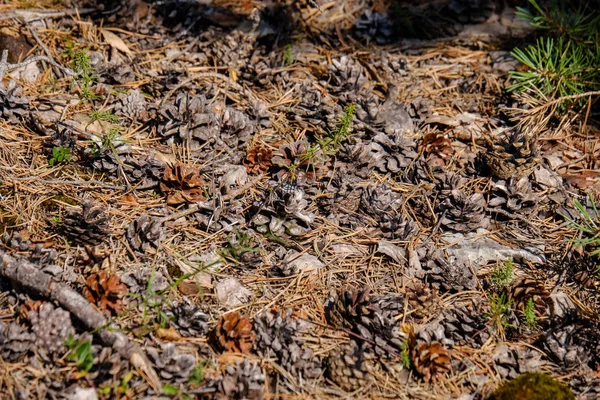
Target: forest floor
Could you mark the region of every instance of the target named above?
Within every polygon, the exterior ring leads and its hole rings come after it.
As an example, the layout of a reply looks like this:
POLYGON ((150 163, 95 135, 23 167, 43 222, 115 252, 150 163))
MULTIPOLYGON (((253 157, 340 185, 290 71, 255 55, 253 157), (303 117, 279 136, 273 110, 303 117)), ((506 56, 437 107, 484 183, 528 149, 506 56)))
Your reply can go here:
POLYGON ((546 372, 571 388, 580 399, 600 399, 600 304, 597 262, 576 240, 597 233, 596 195, 600 187, 597 106, 558 119, 551 101, 536 105, 532 99, 509 92, 510 72, 521 67, 509 52, 531 41, 535 33, 508 8, 455 12, 456 1, 406 2, 405 19, 387 19, 384 1, 290 1, 266 5, 258 1, 7 1, 0 6, 0 49, 8 49, 8 59, 0 63, 0 341, 0 399, 139 399, 143 398, 286 399, 383 398, 418 399, 486 399, 504 381, 526 372, 546 372), (37 56, 44 58, 19 67, 14 63, 37 56))

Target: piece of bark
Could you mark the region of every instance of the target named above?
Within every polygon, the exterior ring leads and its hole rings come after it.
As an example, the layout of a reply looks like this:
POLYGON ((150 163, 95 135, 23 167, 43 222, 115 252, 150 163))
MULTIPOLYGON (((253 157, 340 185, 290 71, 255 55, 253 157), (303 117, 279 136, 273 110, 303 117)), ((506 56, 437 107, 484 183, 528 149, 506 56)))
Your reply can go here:
POLYGON ((63 308, 67 310, 84 324, 86 328, 97 333, 103 343, 112 347, 131 363, 134 367, 140 370, 145 374, 149 384, 156 390, 161 388, 160 380, 150 362, 140 348, 130 342, 126 335, 111 326, 109 330, 110 321, 88 301, 84 297, 64 283, 58 282, 34 264, 21 260, 17 260, 0 250, 0 277, 6 278, 43 297, 56 302, 63 308))

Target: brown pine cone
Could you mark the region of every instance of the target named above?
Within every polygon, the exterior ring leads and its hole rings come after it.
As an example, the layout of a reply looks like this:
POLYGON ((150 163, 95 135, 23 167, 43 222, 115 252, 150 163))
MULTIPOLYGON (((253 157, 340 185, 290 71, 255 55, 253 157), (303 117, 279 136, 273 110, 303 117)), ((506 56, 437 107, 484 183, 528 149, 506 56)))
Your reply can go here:
POLYGON ((87 200, 83 203, 81 212, 73 212, 67 213, 62 222, 62 231, 67 237, 75 242, 94 246, 100 244, 108 235, 108 221, 103 209, 99 207, 93 207, 92 200, 87 200))
POLYGON ((272 165, 271 159, 273 156, 272 150, 261 146, 255 146, 248 150, 246 159, 243 162, 243 164, 246 168, 248 173, 253 174, 257 174, 266 173, 272 165))
POLYGON ((544 313, 546 306, 546 301, 549 297, 549 293, 545 288, 543 283, 537 280, 526 277, 515 282, 509 289, 509 298, 512 299, 515 309, 522 311, 530 298, 532 298, 535 305, 536 310, 541 313, 544 313))
POLYGON ((252 348, 257 335, 253 330, 252 324, 248 316, 243 316, 238 312, 232 312, 224 315, 220 318, 212 336, 216 346, 223 351, 228 351, 242 353, 248 353, 252 348))
POLYGON ((113 275, 109 276, 106 271, 100 271, 100 272, 89 277, 86 281, 87 285, 82 294, 92 303, 96 305, 102 310, 107 310, 117 315, 123 306, 122 298, 127 291, 127 287, 121 282, 117 275, 113 275))
POLYGON ((185 203, 194 203, 200 201, 205 200, 203 189, 204 183, 200 176, 199 170, 188 165, 177 163, 174 167, 166 167, 160 187, 161 191, 167 195, 167 204, 174 205, 185 203))
POLYGON ((421 375, 426 382, 437 382, 445 373, 449 372, 451 360, 447 350, 440 342, 435 341, 431 343, 423 343, 415 348, 412 353, 412 361, 416 371, 421 375))
POLYGON ((489 149, 481 154, 483 159, 490 170, 491 175, 503 179, 507 179, 517 177, 522 177, 530 175, 539 164, 539 160, 535 146, 535 141, 531 140, 526 134, 517 131, 508 134, 496 144, 490 144, 489 149))

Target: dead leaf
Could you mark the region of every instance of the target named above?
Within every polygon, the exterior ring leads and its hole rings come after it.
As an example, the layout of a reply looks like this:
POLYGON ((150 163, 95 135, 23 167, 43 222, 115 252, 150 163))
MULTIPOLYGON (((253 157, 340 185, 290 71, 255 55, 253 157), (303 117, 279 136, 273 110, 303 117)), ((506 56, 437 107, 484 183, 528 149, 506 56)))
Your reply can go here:
POLYGON ((119 202, 124 204, 128 204, 139 205, 139 204, 135 196, 131 195, 124 195, 120 200, 119 202))
POLYGON ((198 285, 195 281, 189 280, 182 280, 178 285, 178 287, 180 291, 183 295, 195 295, 199 293, 200 291, 198 285))
POLYGON ((131 51, 125 42, 117 35, 112 32, 105 29, 101 29, 101 32, 104 37, 105 41, 112 47, 128 55, 131 55, 131 51))
POLYGON ((163 339, 169 341, 177 341, 182 339, 181 335, 172 327, 171 327, 167 329, 163 328, 158 328, 155 333, 156 335, 159 339, 163 339))

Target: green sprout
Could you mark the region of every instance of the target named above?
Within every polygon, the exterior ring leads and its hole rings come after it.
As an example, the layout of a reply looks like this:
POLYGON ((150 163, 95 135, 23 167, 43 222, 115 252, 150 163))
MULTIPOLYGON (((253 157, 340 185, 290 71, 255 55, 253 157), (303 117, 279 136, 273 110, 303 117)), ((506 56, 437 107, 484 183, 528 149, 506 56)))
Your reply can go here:
POLYGON ((532 298, 529 298, 524 308, 523 315, 523 319, 526 326, 531 329, 535 329, 537 325, 537 316, 535 308, 535 303, 532 298))
POLYGON ((503 329, 512 325, 506 320, 509 314, 512 309, 513 303, 512 299, 508 299, 505 293, 498 295, 494 293, 490 296, 489 301, 490 310, 488 315, 492 324, 496 329, 498 333, 502 335, 503 329))
POLYGON ((231 259, 237 262, 240 262, 242 256, 247 253, 260 252, 260 248, 254 247, 252 246, 252 242, 250 237, 247 233, 236 230, 235 233, 236 237, 235 241, 230 238, 228 238, 229 245, 220 251, 221 254, 224 258, 231 259))
POLYGON ((503 264, 499 264, 492 273, 490 277, 491 281, 495 286, 500 288, 507 287, 511 284, 513 278, 514 268, 513 261, 509 257, 503 264))
POLYGON ((571 227, 579 231, 581 237, 572 241, 576 244, 585 247, 590 248, 590 256, 598 256, 600 253, 600 213, 599 215, 595 202, 589 193, 588 198, 592 206, 594 216, 590 214, 587 209, 575 198, 573 202, 576 208, 579 212, 582 218, 581 222, 576 222, 568 217, 564 217, 570 222, 571 227))
POLYGON ((119 122, 119 117, 110 111, 104 110, 106 111, 93 110, 90 114, 90 124, 96 121, 104 121, 115 124, 119 122))
POLYGON ((71 157, 70 152, 71 154, 71 148, 67 147, 59 146, 55 146, 57 147, 53 147, 51 155, 48 158, 48 165, 52 167, 52 166, 56 165, 70 161, 71 157))
POLYGON ((292 51, 292 46, 293 45, 290 44, 286 45, 284 55, 283 62, 283 66, 292 64, 294 61, 292 51))
POLYGON ((65 343, 70 351, 69 355, 67 356, 67 360, 76 362, 77 367, 79 371, 78 378, 85 376, 90 371, 94 364, 94 358, 91 346, 91 340, 76 340, 71 333, 65 343))

